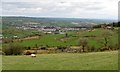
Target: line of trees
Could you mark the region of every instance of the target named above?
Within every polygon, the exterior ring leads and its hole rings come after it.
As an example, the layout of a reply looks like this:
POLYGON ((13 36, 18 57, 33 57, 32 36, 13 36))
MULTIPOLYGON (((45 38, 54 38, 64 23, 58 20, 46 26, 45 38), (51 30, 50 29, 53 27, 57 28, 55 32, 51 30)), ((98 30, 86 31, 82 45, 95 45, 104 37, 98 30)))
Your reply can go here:
MULTIPOLYGON (((84 37, 80 39, 78 44, 80 48, 78 49, 73 49, 69 47, 71 46, 58 46, 56 51, 55 49, 55 51, 68 52, 70 52, 70 51, 75 53, 76 52, 93 52, 98 51, 113 50, 118 50, 119 48, 119 43, 117 44, 113 44, 115 45, 109 44, 113 42, 111 41, 110 40, 110 36, 112 36, 112 34, 108 31, 104 31, 102 35, 103 37, 101 41, 102 42, 98 41, 99 42, 104 46, 100 48, 98 48, 98 49, 93 46, 89 46, 88 43, 88 39, 85 37, 84 37)), ((3 47, 2 51, 3 51, 5 55, 21 55, 22 54, 24 50, 29 50, 32 48, 30 47, 22 47, 22 46, 18 44, 13 44, 11 43, 7 46, 3 47)), ((44 50, 48 50, 46 49, 50 47, 47 45, 45 46, 41 46, 41 48, 39 49, 44 50)), ((38 48, 40 47, 36 44, 35 47, 38 48)), ((66 36, 67 38, 67 33, 66 36)))
POLYGON ((119 27, 120 27, 120 20, 119 22, 115 22, 108 24, 103 23, 105 24, 101 24, 93 26, 93 28, 101 28, 102 25, 108 26, 119 27))
MULTIPOLYGON (((88 44, 88 40, 86 39, 81 39, 79 43, 79 48, 75 49, 77 48, 72 48, 69 46, 59 46, 56 48, 51 49, 53 50, 52 53, 54 50, 54 53, 61 52, 67 52, 72 53, 70 52, 74 53, 78 53, 91 52, 95 52, 104 51, 108 50, 106 51, 111 50, 118 50, 119 48, 119 44, 112 45, 108 45, 109 40, 108 42, 107 38, 104 38, 104 40, 105 40, 103 44, 104 46, 100 48, 95 48, 95 46, 89 46, 88 44)), ((19 45, 9 44, 11 45, 9 45, 6 47, 2 49, 3 54, 6 55, 22 55, 26 49, 26 48, 19 45)), ((45 50, 49 52, 50 52, 48 48, 46 47, 41 47, 40 51, 41 50, 45 50)), ((30 54, 33 52, 26 52, 30 54)), ((36 52, 34 53, 37 53, 37 49, 35 49, 36 52)), ((30 48, 27 50, 32 50, 30 48)))

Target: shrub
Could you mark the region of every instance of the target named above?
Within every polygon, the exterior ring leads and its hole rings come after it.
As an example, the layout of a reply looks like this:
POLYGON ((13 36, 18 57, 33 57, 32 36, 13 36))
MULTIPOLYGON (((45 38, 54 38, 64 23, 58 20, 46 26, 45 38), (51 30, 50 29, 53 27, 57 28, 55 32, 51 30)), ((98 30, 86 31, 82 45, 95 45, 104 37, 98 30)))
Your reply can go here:
POLYGON ((100 47, 100 51, 106 51, 110 49, 106 47, 102 47, 101 49, 100 47))
POLYGON ((47 48, 46 46, 43 46, 39 49, 44 50, 48 49, 47 48))
POLYGON ((58 46, 57 49, 62 51, 62 52, 68 47, 62 46, 58 46))
POLYGON ((63 46, 59 46, 56 48, 61 49, 66 49, 68 47, 63 46))
POLYGON ((11 44, 9 45, 8 46, 8 47, 3 48, 3 53, 4 51, 5 55, 21 55, 24 49, 23 47, 17 44, 16 45, 12 44, 11 44))
POLYGON ((13 39, 11 38, 4 38, 2 39, 3 43, 8 43, 13 42, 13 39))
POLYGON ((91 49, 92 52, 95 52, 96 50, 95 46, 92 46, 91 49))
POLYGON ((31 49, 30 45, 29 47, 24 47, 24 49, 29 50, 31 49))
POLYGON ((26 50, 22 53, 25 55, 37 54, 37 51, 35 50, 26 50))
POLYGON ((23 54, 27 55, 31 55, 33 53, 31 51, 27 51, 23 54))

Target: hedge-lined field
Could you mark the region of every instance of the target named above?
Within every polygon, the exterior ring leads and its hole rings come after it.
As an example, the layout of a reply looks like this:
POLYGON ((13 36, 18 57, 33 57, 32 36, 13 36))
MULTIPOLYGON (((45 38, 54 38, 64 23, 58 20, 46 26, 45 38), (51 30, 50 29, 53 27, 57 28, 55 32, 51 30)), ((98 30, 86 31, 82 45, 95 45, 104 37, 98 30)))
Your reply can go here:
POLYGON ((65 37, 65 34, 53 34, 43 35, 38 38, 40 39, 37 39, 25 40, 21 42, 22 41, 16 42, 12 42, 14 43, 21 44, 19 45, 30 47, 36 47, 37 44, 38 47, 43 46, 47 46, 45 45, 52 46, 69 46, 73 45, 71 46, 76 46, 80 44, 79 41, 80 43, 80 39, 86 38, 89 46, 97 48, 100 48, 104 46, 104 36, 103 36, 106 31, 110 33, 110 34, 112 34, 107 36, 109 41, 108 40, 108 45, 116 46, 114 45, 117 44, 118 40, 118 37, 117 30, 109 30, 103 29, 99 28, 101 29, 95 29, 95 30, 90 32, 86 31, 77 31, 79 32, 74 31, 68 32, 68 37, 65 37))

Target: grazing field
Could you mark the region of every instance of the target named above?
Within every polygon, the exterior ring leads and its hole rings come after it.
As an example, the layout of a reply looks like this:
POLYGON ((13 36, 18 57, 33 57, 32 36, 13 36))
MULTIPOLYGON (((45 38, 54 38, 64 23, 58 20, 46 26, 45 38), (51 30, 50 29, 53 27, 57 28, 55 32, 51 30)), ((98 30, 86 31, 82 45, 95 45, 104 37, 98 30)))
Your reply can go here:
POLYGON ((41 54, 37 55, 37 57, 36 58, 32 58, 29 56, 3 56, 3 70, 117 70, 118 68, 118 52, 116 51, 110 51, 108 52, 101 52, 85 53, 65 53, 49 54, 41 54))
MULTIPOLYGON (((19 44, 23 46, 30 47, 36 47, 37 44, 38 47, 43 46, 47 46, 45 45, 52 46, 77 46, 81 43, 79 43, 80 39, 86 38, 88 42, 88 45, 92 47, 99 48, 103 47, 104 46, 103 42, 104 44, 104 36, 103 38, 104 33, 109 32, 111 35, 106 36, 109 38, 108 45, 113 45, 113 46, 117 44, 118 40, 118 37, 117 30, 108 30, 100 28, 101 29, 95 29, 95 30, 90 32, 86 31, 73 31, 67 32, 68 36, 69 37, 65 37, 65 34, 49 34, 41 36, 40 35, 38 39, 25 40, 16 42, 16 41, 12 43, 16 43, 19 44)), ((3 44, 3 46, 5 45, 7 44, 3 44)))

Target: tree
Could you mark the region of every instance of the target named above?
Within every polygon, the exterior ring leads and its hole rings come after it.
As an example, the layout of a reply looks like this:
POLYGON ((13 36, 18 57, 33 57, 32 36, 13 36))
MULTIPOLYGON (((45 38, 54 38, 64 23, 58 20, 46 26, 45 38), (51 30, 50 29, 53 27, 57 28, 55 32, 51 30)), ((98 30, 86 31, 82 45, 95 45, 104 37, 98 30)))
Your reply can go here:
POLYGON ((79 45, 83 47, 82 48, 83 52, 85 52, 85 48, 87 45, 88 44, 87 39, 83 38, 84 39, 80 39, 80 41, 79 45))
POLYGON ((65 37, 68 37, 68 33, 67 34, 66 32, 65 37))
POLYGON ((7 55, 19 55, 23 53, 24 49, 23 47, 17 44, 18 45, 14 44, 9 44, 8 47, 6 47, 2 49, 6 56, 7 55))
POLYGON ((109 40, 111 35, 113 34, 109 33, 111 32, 107 30, 105 31, 104 31, 102 35, 103 37, 103 42, 102 42, 104 45, 104 47, 108 47, 109 40))

